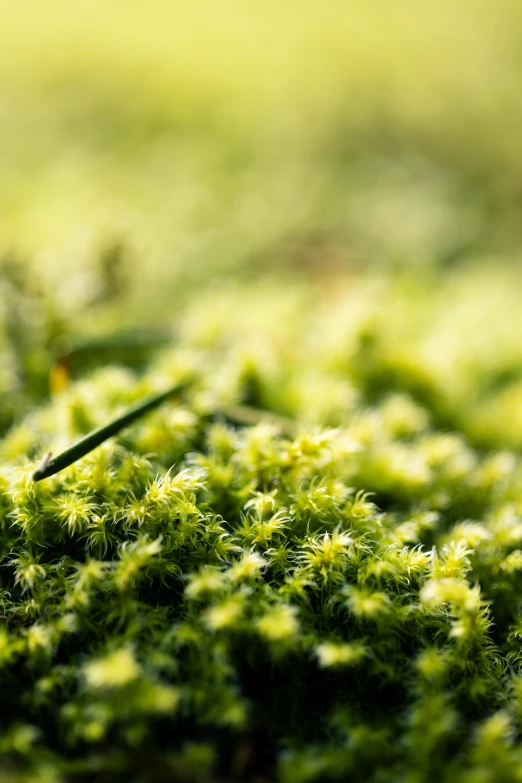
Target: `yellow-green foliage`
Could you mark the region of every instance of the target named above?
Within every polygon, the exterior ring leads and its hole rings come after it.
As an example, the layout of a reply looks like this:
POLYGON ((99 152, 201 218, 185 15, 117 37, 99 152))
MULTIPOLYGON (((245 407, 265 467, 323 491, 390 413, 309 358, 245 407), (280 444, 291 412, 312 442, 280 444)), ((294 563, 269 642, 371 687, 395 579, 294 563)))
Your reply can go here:
MULTIPOLYGON (((484 407, 498 396, 484 358, 463 350, 452 366, 438 335, 464 301, 462 272, 438 286, 454 292, 443 308, 428 287, 386 283, 366 313, 355 315, 348 292, 334 308, 308 307, 285 324, 286 339, 256 332, 264 290, 250 291, 251 300, 236 303, 235 324, 223 322, 207 337, 204 311, 196 304, 179 323, 179 345, 160 354, 141 379, 112 366, 55 393, 51 402, 7 432, 2 443, 2 627, 0 645, 4 729, 0 750, 13 779, 97 779, 180 780, 246 779, 258 772, 287 781, 332 780, 517 780, 522 773, 522 758, 516 742, 520 725, 520 673, 522 533, 522 464, 514 451, 497 449, 504 436, 492 413, 490 443, 473 426, 472 388, 484 407), (104 421, 110 409, 187 375, 194 377, 180 404, 169 403, 57 475, 34 485, 30 460, 104 421), (227 424, 219 410, 248 400, 297 422, 294 436, 269 418, 249 428, 227 424), (319 412, 302 400, 312 371, 323 394, 319 412), (402 344, 401 312, 412 314, 409 343, 402 344), (417 297, 426 304, 418 329, 413 329, 417 297), (411 381, 422 371, 430 380, 420 389, 411 381), (345 386, 344 408, 330 389, 345 386), (244 376, 257 377, 255 400, 244 376), (427 365, 418 347, 432 342, 427 365), (368 320, 372 323, 372 346, 367 342, 368 320)), ((286 308, 294 294, 281 292, 271 307, 286 308)), ((505 445, 522 436, 513 429, 505 445)), ((505 344, 498 338, 498 363, 505 344)))
POLYGON ((231 0, 121 2, 0 2, 0 689, 0 783, 310 782, 419 783, 519 783, 522 779, 522 300, 520 186, 522 179, 522 4, 517 0, 235 2, 231 0), (44 453, 56 454, 139 399, 190 378, 179 403, 167 403, 67 469, 35 485, 30 476, 44 453), (237 404, 272 413, 246 427, 223 412, 237 404))

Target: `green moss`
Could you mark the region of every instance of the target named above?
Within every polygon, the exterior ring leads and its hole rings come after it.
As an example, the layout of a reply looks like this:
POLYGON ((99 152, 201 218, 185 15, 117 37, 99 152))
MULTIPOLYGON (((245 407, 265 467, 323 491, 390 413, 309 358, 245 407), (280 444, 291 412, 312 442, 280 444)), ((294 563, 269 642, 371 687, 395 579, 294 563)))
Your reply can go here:
MULTIPOLYGON (((236 312, 244 327, 226 342, 234 327, 224 324, 208 339, 188 330, 198 306, 188 309, 180 345, 159 356, 141 379, 111 366, 56 393, 50 404, 21 421, 3 439, 2 487, 0 675, 3 707, 0 752, 8 780, 251 780, 257 774, 284 781, 363 780, 510 781, 522 776, 522 756, 517 741, 522 719, 520 674, 522 531, 522 464, 515 453, 477 447, 461 422, 472 414, 463 404, 464 390, 476 383, 482 406, 499 393, 487 383, 488 365, 480 356, 465 374, 457 364, 431 363, 431 383, 456 424, 452 431, 437 428, 438 414, 402 375, 377 395, 350 356, 361 356, 367 319, 344 305, 324 312, 320 302, 285 325, 293 346, 291 359, 282 333, 251 338, 262 309, 255 290, 236 312), (30 477, 41 452, 61 449, 90 426, 99 426, 126 404, 187 376, 193 379, 181 402, 170 401, 60 473, 35 484, 30 477), (261 400, 272 400, 272 411, 295 419, 295 433, 268 416, 254 427, 228 424, 218 410, 246 401, 245 367, 261 400), (312 366, 323 394, 314 417, 302 403, 312 366), (334 390, 339 383, 351 390, 343 409, 334 390), (339 351, 339 333, 344 334, 345 357, 339 351)), ((373 376, 392 354, 422 368, 421 343, 444 346, 437 318, 451 324, 453 309, 439 310, 430 285, 408 292, 399 306, 395 282, 383 289, 373 376), (414 312, 412 296, 421 295, 435 316, 401 349, 398 307, 414 312), (386 308, 394 308, 396 319, 385 329, 386 308)))
POLYGON ((432 9, 413 0, 331 4, 323 2, 237 4, 234 0, 178 4, 152 0, 139 9, 124 3, 53 1, 35 25, 30 2, 3 6, 0 88, 0 783, 226 782, 505 783, 522 780, 522 460, 521 101, 522 4, 513 0, 438 0, 432 9), (143 399, 191 378, 179 401, 170 401, 54 476, 34 484, 32 474, 45 453, 58 454, 143 399), (247 405, 268 411, 260 422, 247 405))

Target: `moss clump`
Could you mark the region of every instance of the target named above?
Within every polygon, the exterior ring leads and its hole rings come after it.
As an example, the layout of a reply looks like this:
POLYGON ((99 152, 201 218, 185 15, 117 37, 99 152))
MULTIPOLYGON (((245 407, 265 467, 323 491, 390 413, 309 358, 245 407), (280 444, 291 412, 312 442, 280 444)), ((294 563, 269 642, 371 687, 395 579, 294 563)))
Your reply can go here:
MULTIPOLYGON (((109 367, 56 393, 51 403, 15 425, 2 440, 0 673, 3 729, 0 741, 3 775, 10 781, 172 780, 203 781, 269 779, 287 781, 516 781, 521 775, 522 674, 520 669, 522 534, 522 463, 514 453, 496 448, 474 429, 473 409, 462 402, 472 383, 477 387, 474 405, 500 412, 510 380, 489 384, 491 370, 483 356, 469 352, 465 372, 455 343, 455 359, 424 364, 418 345, 444 346, 444 329, 464 306, 462 296, 452 311, 428 288, 405 288, 400 298, 395 284, 380 291, 380 317, 344 305, 323 311, 295 308, 287 330, 266 330, 262 342, 255 326, 266 311, 254 290, 238 310, 239 325, 208 329, 196 305, 180 325, 180 345, 160 356, 141 379, 123 368, 109 367), (50 448, 55 452, 144 395, 191 377, 180 403, 170 402, 61 473, 36 484, 30 479, 39 456, 50 448), (232 426, 218 414, 224 405, 253 402, 297 422, 293 434, 272 418, 253 426, 232 426), (420 327, 401 350, 401 312, 420 327), (431 316, 416 309, 420 291, 431 316)), ((515 349, 498 340, 497 366, 512 363, 515 349)), ((290 313, 289 299, 281 294, 281 307, 290 313)))

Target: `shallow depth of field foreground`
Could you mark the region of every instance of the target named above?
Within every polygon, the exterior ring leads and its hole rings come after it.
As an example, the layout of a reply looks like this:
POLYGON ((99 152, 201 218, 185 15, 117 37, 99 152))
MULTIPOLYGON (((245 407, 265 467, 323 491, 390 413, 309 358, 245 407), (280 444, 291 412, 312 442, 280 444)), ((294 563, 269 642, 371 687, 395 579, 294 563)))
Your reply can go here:
POLYGON ((274 2, 115 3, 48 1, 44 17, 34 0, 1 5, 0 104, 0 783, 330 783, 522 783, 522 89, 522 5, 514 0, 417 3, 274 2), (173 387, 177 393, 63 470, 34 482, 37 467, 142 400, 173 387))

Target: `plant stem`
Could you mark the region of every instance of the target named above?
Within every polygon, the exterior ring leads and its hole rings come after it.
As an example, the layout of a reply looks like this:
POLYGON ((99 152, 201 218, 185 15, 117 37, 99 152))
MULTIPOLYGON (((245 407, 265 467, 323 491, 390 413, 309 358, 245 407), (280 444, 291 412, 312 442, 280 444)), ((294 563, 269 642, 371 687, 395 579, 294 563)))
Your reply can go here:
MULTIPOLYGON (((33 474, 33 480, 37 482, 49 477, 68 467, 96 448, 109 438, 115 435, 134 421, 160 405, 170 397, 181 391, 182 385, 177 385, 159 394, 149 397, 127 409, 123 414, 109 423, 94 430, 57 456, 52 458, 50 451, 44 456, 33 474)), ((278 425, 283 433, 290 436, 295 434, 296 424, 291 420, 266 411, 245 405, 238 405, 212 412, 211 416, 220 416, 231 423, 242 426, 253 426, 264 420, 272 422, 278 425)))
POLYGON ((137 419, 160 405, 169 398, 180 391, 180 383, 161 393, 150 397, 130 407, 120 416, 109 423, 96 429, 54 458, 50 454, 46 454, 33 474, 33 480, 36 482, 49 477, 69 466, 84 456, 137 419))
POLYGON ((280 429, 283 434, 291 437, 295 436, 297 429, 297 423, 293 420, 266 410, 242 404, 239 404, 214 411, 211 415, 221 417, 232 424, 243 426, 254 426, 264 421, 274 424, 280 429))

